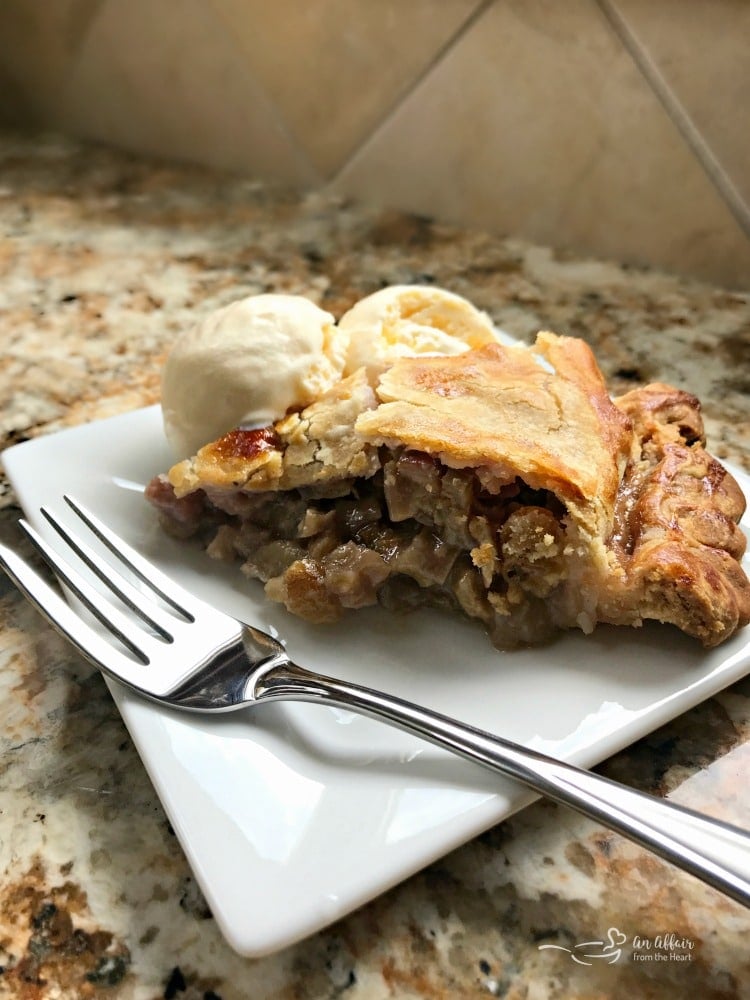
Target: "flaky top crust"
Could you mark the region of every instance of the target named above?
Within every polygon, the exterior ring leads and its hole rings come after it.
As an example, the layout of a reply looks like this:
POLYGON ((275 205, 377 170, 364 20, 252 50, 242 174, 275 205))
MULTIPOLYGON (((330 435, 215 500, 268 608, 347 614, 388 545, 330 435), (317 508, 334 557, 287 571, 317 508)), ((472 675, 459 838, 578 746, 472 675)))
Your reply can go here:
POLYGON ((542 332, 532 348, 491 345, 452 357, 429 357, 400 359, 382 376, 377 392, 382 405, 359 416, 355 429, 368 443, 406 446, 436 456, 447 466, 490 469, 500 481, 519 477, 536 489, 547 489, 561 498, 591 534, 604 535, 612 521, 618 487, 624 468, 633 455, 634 437, 631 420, 612 403, 591 350, 583 341, 542 332))
POLYGON ((193 457, 176 464, 167 474, 178 499, 200 488, 207 491, 241 489, 249 491, 284 490, 374 474, 378 466, 376 449, 364 443, 353 432, 357 416, 364 410, 374 407, 377 401, 362 369, 337 383, 321 398, 300 412, 292 412, 272 427, 246 431, 240 428, 205 446, 193 457))

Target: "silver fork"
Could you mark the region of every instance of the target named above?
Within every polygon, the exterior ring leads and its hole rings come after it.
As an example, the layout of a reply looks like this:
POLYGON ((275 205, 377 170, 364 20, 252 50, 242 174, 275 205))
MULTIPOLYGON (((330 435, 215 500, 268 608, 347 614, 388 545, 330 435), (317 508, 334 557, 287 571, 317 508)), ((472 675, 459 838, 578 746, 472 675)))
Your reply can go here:
POLYGON ((303 669, 290 660, 280 640, 220 612, 176 585, 72 498, 65 498, 70 508, 128 572, 128 577, 43 507, 41 512, 61 539, 53 546, 26 521, 19 522, 59 579, 120 643, 121 649, 89 622, 12 549, 0 544, 0 564, 36 608, 96 667, 146 698, 174 709, 204 713, 225 712, 282 700, 322 703, 358 712, 396 726, 492 770, 517 779, 540 794, 572 808, 618 832, 750 907, 750 833, 620 784, 390 695, 303 669), (74 564, 81 560, 131 612, 120 610, 74 564))

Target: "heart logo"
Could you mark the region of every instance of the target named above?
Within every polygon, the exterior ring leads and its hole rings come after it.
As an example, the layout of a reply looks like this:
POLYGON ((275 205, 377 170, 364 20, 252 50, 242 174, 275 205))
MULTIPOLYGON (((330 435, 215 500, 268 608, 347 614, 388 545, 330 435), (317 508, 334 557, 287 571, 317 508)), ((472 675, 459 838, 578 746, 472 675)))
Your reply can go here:
POLYGON ((619 948, 626 942, 627 936, 616 927, 610 927, 607 933, 610 948, 619 948))

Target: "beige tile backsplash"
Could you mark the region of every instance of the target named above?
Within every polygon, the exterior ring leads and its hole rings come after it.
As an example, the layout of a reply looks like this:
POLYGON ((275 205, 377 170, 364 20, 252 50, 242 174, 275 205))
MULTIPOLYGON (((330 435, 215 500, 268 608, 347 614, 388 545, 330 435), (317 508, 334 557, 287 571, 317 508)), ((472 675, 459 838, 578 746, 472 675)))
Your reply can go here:
POLYGON ((750 243, 593 0, 569 0, 555 5, 542 0, 494 3, 343 169, 337 181, 347 192, 365 192, 429 214, 438 203, 444 217, 526 235, 536 241, 590 250, 603 255, 713 275, 750 275, 750 243), (446 123, 442 130, 432 127, 437 120, 446 123))
POLYGON ((750 4, 745 0, 713 0, 702 2, 678 0, 617 0, 618 13, 648 62, 648 69, 660 78, 667 91, 667 101, 684 110, 696 134, 697 143, 704 143, 716 159, 717 165, 737 189, 748 213, 750 204, 750 4))
POLYGON ((201 162, 230 170, 249 170, 307 186, 318 179, 305 149, 290 137, 283 119, 253 74, 251 65, 205 0, 115 0, 105 0, 77 51, 60 94, 55 122, 68 132, 160 156, 201 162))
POLYGON ((162 157, 200 162, 309 187, 327 185, 362 198, 594 255, 665 267, 734 287, 750 288, 750 3, 743 0, 377 0, 0 0, 0 121, 45 126, 162 157))
POLYGON ((331 177, 387 115, 477 8, 476 0, 285 0, 279 4, 263 0, 210 0, 213 9, 226 26, 297 141, 303 147, 324 177, 331 177))

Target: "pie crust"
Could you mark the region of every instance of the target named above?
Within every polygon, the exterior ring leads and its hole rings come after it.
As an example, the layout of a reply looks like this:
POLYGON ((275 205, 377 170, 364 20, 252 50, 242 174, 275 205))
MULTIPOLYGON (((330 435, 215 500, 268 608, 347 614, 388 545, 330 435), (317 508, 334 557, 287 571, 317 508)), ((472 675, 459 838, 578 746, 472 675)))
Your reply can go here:
POLYGON ((375 391, 361 368, 312 404, 265 429, 236 429, 151 481, 146 495, 160 509, 165 529, 182 537, 198 536, 214 558, 240 559, 246 575, 264 580, 267 595, 310 622, 335 622, 346 609, 378 603, 397 611, 427 604, 453 608, 482 622, 497 646, 539 642, 557 629, 578 628, 590 633, 598 622, 637 626, 648 618, 673 625, 713 647, 750 621, 750 585, 740 563, 746 542, 738 523, 746 502, 734 478, 706 451, 699 401, 692 395, 663 384, 648 385, 612 401, 591 350, 583 341, 543 332, 532 347, 489 345, 455 356, 402 358, 383 374, 375 391))

